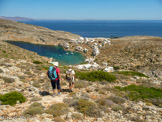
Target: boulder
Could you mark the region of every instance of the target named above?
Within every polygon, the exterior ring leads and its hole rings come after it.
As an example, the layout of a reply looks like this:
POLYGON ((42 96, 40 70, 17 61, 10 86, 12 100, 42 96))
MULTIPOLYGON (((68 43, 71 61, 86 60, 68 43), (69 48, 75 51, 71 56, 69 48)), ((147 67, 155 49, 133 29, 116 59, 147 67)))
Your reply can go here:
POLYGON ((112 67, 107 67, 103 70, 106 72, 114 72, 114 68, 112 67))
POLYGON ((82 52, 87 53, 88 51, 88 49, 86 48, 82 50, 84 51, 82 52))
POLYGON ((79 39, 80 41, 84 41, 84 37, 80 37, 79 39))
POLYGON ((96 63, 94 62, 91 64, 86 64, 78 65, 77 68, 80 69, 88 70, 91 69, 97 69, 101 67, 96 63))
POLYGON ((85 62, 92 63, 93 63, 95 59, 93 58, 89 58, 85 60, 85 62))
POLYGON ((69 49, 70 45, 69 47, 69 43, 64 43, 63 46, 63 48, 68 49, 69 49))
POLYGON ((0 73, 4 73, 5 72, 1 69, 0 68, 0 73))
POLYGON ((100 52, 97 46, 96 45, 93 49, 92 54, 93 56, 97 56, 100 52))
POLYGON ((109 65, 105 62, 102 62, 103 67, 104 66, 105 66, 109 65))
POLYGON ((15 78, 8 76, 0 76, 0 78, 2 78, 3 79, 5 83, 11 83, 15 82, 15 78))
POLYGON ((83 51, 83 48, 80 46, 78 46, 74 49, 77 51, 83 51))

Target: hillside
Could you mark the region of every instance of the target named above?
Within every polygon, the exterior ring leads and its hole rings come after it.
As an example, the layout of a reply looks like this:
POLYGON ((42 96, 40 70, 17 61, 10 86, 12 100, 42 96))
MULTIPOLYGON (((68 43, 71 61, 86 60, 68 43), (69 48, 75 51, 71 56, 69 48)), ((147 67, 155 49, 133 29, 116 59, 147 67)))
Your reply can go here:
POLYGON ((100 53, 97 57, 97 62, 101 64, 104 62, 108 63, 108 65, 112 66, 116 66, 124 70, 132 70, 139 71, 143 72, 152 77, 159 77, 159 79, 162 75, 162 38, 160 37, 139 36, 133 36, 135 37, 124 37, 115 39, 111 39, 111 45, 107 45, 106 47, 102 48, 101 47, 100 53))
POLYGON ((18 22, 11 21, 2 19, 0 19, 0 40, 6 40, 21 41, 30 42, 38 44, 58 45, 60 42, 64 42, 72 39, 76 39, 80 37, 79 35, 73 34, 68 32, 58 31, 49 30, 49 29, 43 27, 31 25, 18 22))
MULTIPOLYGON (((0 119, 2 122, 6 122, 7 120, 19 122, 25 121, 50 122, 58 122, 85 121, 89 122, 93 121, 95 122, 128 121, 132 122, 135 121, 161 121, 162 103, 162 96, 160 86, 160 82, 154 82, 154 79, 146 77, 145 75, 137 75, 140 73, 136 73, 136 75, 124 75, 124 73, 118 71, 110 74, 116 76, 116 81, 108 81, 100 80, 97 82, 88 81, 92 76, 84 80, 77 77, 75 84, 75 88, 72 93, 68 89, 68 84, 65 79, 65 72, 67 68, 66 66, 59 66, 61 71, 62 79, 61 84, 62 90, 61 95, 52 97, 52 88, 48 78, 46 74, 48 68, 51 64, 48 63, 48 58, 40 56, 35 53, 31 52, 10 44, 5 43, 7 42, 0 41, 0 104, 0 119), (22 94, 25 97, 25 101, 17 94, 17 92, 22 94), (7 105, 13 103, 14 99, 18 99, 14 105, 7 105)), ((84 73, 86 71, 79 70, 74 67, 75 71, 84 73)))

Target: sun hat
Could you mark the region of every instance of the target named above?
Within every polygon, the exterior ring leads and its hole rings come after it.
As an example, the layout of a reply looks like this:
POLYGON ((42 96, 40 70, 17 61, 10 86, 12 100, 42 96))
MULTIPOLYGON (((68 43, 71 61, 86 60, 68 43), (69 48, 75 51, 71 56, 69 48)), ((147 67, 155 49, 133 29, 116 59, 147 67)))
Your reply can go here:
POLYGON ((58 67, 59 63, 57 62, 50 62, 52 65, 53 63, 53 65, 58 67))
POLYGON ((68 68, 72 68, 72 65, 69 65, 68 68))

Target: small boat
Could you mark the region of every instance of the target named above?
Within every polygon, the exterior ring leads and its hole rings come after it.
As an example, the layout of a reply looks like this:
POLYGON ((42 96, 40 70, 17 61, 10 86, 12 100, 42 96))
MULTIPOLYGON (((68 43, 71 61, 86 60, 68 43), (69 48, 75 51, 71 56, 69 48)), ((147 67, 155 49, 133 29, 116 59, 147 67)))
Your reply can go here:
POLYGON ((67 51, 66 55, 70 54, 68 53, 67 51))

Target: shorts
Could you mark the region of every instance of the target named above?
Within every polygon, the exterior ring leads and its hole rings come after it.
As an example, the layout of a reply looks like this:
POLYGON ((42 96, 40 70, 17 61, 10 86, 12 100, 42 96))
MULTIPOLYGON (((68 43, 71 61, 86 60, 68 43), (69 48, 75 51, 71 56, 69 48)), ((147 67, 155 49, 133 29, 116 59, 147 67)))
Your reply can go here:
POLYGON ((56 89, 56 85, 58 90, 59 89, 61 89, 60 84, 60 80, 59 79, 55 81, 52 81, 51 79, 51 84, 53 89, 56 89))
POLYGON ((68 79, 66 80, 70 83, 68 84, 74 84, 74 80, 72 79, 68 79))

